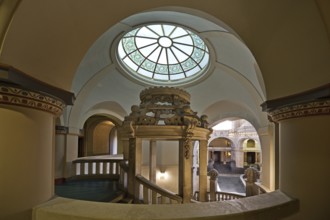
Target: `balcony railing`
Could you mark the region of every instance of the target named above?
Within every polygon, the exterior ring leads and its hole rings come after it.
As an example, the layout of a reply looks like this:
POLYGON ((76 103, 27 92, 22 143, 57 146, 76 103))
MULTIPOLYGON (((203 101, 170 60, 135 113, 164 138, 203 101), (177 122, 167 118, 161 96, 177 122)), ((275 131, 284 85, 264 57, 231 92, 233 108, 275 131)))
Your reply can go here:
POLYGON ((113 178, 119 178, 121 171, 119 163, 122 161, 122 157, 115 158, 111 158, 101 157, 95 156, 97 157, 90 157, 80 158, 73 161, 72 160, 73 166, 73 177, 80 178, 94 178, 94 177, 98 178, 102 177, 113 178))
MULTIPOLYGON (((215 201, 222 201, 238 199, 246 197, 245 196, 240 194, 234 193, 224 192, 216 191, 215 194, 215 201)), ((194 200, 199 201, 199 191, 196 191, 194 194, 194 200)), ((210 202, 211 200, 210 192, 207 192, 207 202, 210 202)))

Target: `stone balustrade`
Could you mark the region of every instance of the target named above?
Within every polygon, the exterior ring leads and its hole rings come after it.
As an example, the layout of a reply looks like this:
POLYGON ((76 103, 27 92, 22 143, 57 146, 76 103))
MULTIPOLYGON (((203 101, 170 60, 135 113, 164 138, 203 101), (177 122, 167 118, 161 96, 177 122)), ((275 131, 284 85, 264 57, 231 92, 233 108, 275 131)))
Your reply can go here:
POLYGON ((120 172, 120 167, 119 163, 122 161, 122 157, 116 158, 108 158, 100 156, 96 156, 94 157, 90 157, 80 158, 73 161, 72 160, 73 166, 73 177, 76 178, 87 178, 102 177, 106 177, 119 178, 120 172))
POLYGON ((47 219, 58 220, 81 220, 85 219, 94 220, 109 219, 107 220, 142 219, 154 219, 152 220, 163 219, 183 220, 192 219, 216 219, 221 220, 229 219, 234 220, 257 219, 282 219, 297 212, 299 204, 297 200, 290 197, 278 190, 273 192, 261 194, 261 195, 226 201, 194 203, 163 205, 148 205, 130 204, 108 203, 101 203, 69 199, 58 197, 44 203, 38 206, 33 208, 33 220, 43 220, 47 219))

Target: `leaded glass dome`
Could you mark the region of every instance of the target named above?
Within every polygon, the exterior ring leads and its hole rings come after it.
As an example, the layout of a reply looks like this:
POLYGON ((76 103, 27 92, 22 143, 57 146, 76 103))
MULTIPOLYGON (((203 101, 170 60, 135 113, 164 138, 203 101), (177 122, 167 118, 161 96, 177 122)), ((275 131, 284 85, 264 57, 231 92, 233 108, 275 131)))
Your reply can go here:
POLYGON ((209 63, 209 51, 206 44, 198 35, 187 29, 170 24, 152 24, 137 28, 125 34, 120 41, 118 47, 118 56, 123 66, 135 77, 157 84, 174 84, 180 82, 184 82, 195 79, 203 74, 209 63))

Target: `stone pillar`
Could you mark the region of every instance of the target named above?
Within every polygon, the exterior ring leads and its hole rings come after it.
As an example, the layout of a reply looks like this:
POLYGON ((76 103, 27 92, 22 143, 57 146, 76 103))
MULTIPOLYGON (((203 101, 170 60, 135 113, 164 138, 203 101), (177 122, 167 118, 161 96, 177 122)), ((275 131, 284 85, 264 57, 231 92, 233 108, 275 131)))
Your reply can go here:
POLYGON ((149 180, 154 183, 156 183, 156 167, 157 163, 156 159, 157 153, 156 155, 157 149, 157 142, 154 140, 150 140, 149 163, 149 180))
POLYGON ((129 141, 129 160, 128 179, 128 192, 129 196, 133 198, 134 197, 136 203, 139 198, 133 196, 137 195, 135 193, 137 186, 135 186, 135 177, 137 174, 141 174, 141 169, 142 149, 142 142, 141 138, 130 138, 129 141))
POLYGON ((203 202, 206 201, 207 191, 207 167, 208 163, 207 158, 207 145, 208 141, 206 140, 203 140, 199 141, 199 201, 203 202))
POLYGON ((192 174, 191 170, 192 166, 192 142, 191 140, 187 138, 179 141, 179 188, 178 186, 179 195, 183 197, 183 203, 190 203, 192 196, 192 174))
POLYGON ((76 174, 73 173, 74 169, 75 170, 72 166, 73 166, 72 161, 78 158, 78 141, 80 133, 79 134, 79 129, 72 128, 68 128, 68 133, 66 134, 65 141, 65 168, 64 172, 65 178, 69 178, 76 174))
POLYGON ((54 194, 54 176, 55 134, 55 116, 59 116, 62 112, 65 106, 64 102, 51 96, 24 88, 16 85, 0 82, 0 133, 1 137, 0 150, 0 172, 1 176, 0 187, 0 196, 1 200, 0 213, 0 219, 12 220, 29 220, 33 217, 31 211, 33 207, 52 198, 54 194))
POLYGON ((322 87, 286 98, 268 101, 262 105, 264 111, 268 112, 272 120, 279 124, 279 186, 280 190, 292 197, 299 200, 299 212, 287 219, 293 220, 304 219, 330 219, 330 211, 328 203, 330 194, 330 175, 328 163, 330 152, 329 142, 330 144, 330 98, 329 91, 330 85, 322 87))
POLYGON ((65 182, 65 169, 66 159, 65 160, 66 151, 65 153, 66 147, 66 136, 68 132, 68 128, 63 126, 56 126, 55 146, 55 184, 59 184, 65 182))

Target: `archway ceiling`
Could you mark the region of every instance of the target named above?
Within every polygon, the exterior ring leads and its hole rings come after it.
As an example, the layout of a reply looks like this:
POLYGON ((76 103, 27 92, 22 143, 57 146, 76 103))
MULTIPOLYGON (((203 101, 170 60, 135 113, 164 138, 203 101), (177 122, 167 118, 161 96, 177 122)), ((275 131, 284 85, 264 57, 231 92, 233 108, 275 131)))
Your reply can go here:
MULTIPOLYGON (((238 38, 232 38, 235 34, 229 29, 210 31, 206 34, 208 39, 215 45, 214 49, 217 54, 217 65, 213 75, 218 73, 229 72, 226 79, 222 81, 223 85, 232 77, 238 79, 237 83, 244 86, 231 88, 244 88, 250 95, 250 100, 265 100, 261 79, 250 73, 257 72, 251 65, 255 56, 262 72, 267 90, 267 99, 275 98, 302 91, 329 81, 328 72, 330 65, 328 61, 330 52, 328 32, 329 34, 329 16, 325 16, 327 11, 327 4, 320 1, 301 1, 298 6, 295 1, 248 1, 244 0, 230 1, 225 0, 181 1, 172 0, 162 1, 139 0, 135 1, 127 0, 116 1, 115 6, 112 1, 104 0, 93 1, 89 0, 25 0, 19 5, 7 34, 0 57, 0 62, 11 65, 40 80, 66 90, 73 91, 74 84, 78 85, 86 82, 86 79, 80 78, 81 82, 74 77, 85 55, 96 41, 108 30, 120 22, 125 21, 122 25, 132 25, 133 20, 126 19, 132 15, 160 7, 174 8, 181 7, 196 10, 196 14, 203 12, 209 14, 211 23, 203 26, 196 19, 194 22, 201 33, 214 28, 214 20, 222 20, 236 32, 243 40, 237 42, 238 38), (233 47, 239 47, 243 53, 250 53, 254 56, 247 63, 241 62, 240 56, 228 53, 226 57, 222 57, 222 51, 232 52, 233 47), (220 34, 223 40, 231 41, 231 49, 221 44, 225 41, 216 42, 220 34), (307 62, 314 67, 313 72, 320 73, 316 78, 305 65, 307 62), (298 84, 294 81, 302 75, 306 76, 305 81, 298 84), (246 51, 239 44, 247 45, 250 50, 246 51)), ((101 73, 109 68, 109 57, 105 49, 99 55, 82 66, 90 73, 101 73)), ((142 87, 138 86, 131 88, 133 82, 121 82, 127 90, 122 93, 123 97, 135 103, 140 102, 132 96, 137 96, 142 87)), ((209 96, 207 92, 199 93, 192 87, 188 87, 189 92, 199 100, 204 98, 208 100, 209 96)), ((193 105, 202 111, 209 105, 220 100, 210 100, 208 104, 202 103, 197 103, 192 100, 193 105)), ((205 82, 195 87, 200 91, 209 87, 205 82)), ((128 107, 121 104, 128 113, 128 107)), ((188 24, 194 20, 184 20, 188 24)), ((112 80, 116 80, 118 76, 114 75, 112 80)), ((101 50, 94 50, 96 55, 101 50)), ((117 92, 112 90, 106 92, 117 92)))
POLYGON ((134 104, 139 104, 138 94, 146 86, 124 77, 119 71, 115 61, 115 53, 109 54, 109 49, 113 45, 115 45, 116 37, 122 33, 133 28, 137 25, 151 22, 158 21, 162 21, 184 25, 193 29, 206 39, 212 52, 212 63, 209 76, 204 80, 197 84, 190 85, 185 88, 192 96, 191 104, 194 110, 201 113, 211 105, 224 99, 233 100, 244 103, 249 103, 251 109, 256 112, 260 112, 260 103, 265 100, 265 96, 263 88, 263 81, 259 82, 255 68, 256 62, 251 52, 242 41, 238 38, 237 34, 224 24, 215 23, 200 17, 182 12, 155 11, 144 12, 131 16, 116 24, 103 34, 91 47, 82 61, 76 74, 72 89, 77 95, 76 107, 75 105, 70 114, 79 119, 83 113, 82 109, 88 109, 90 107, 106 100, 111 100, 121 104, 126 111, 130 113, 130 106, 134 104))

